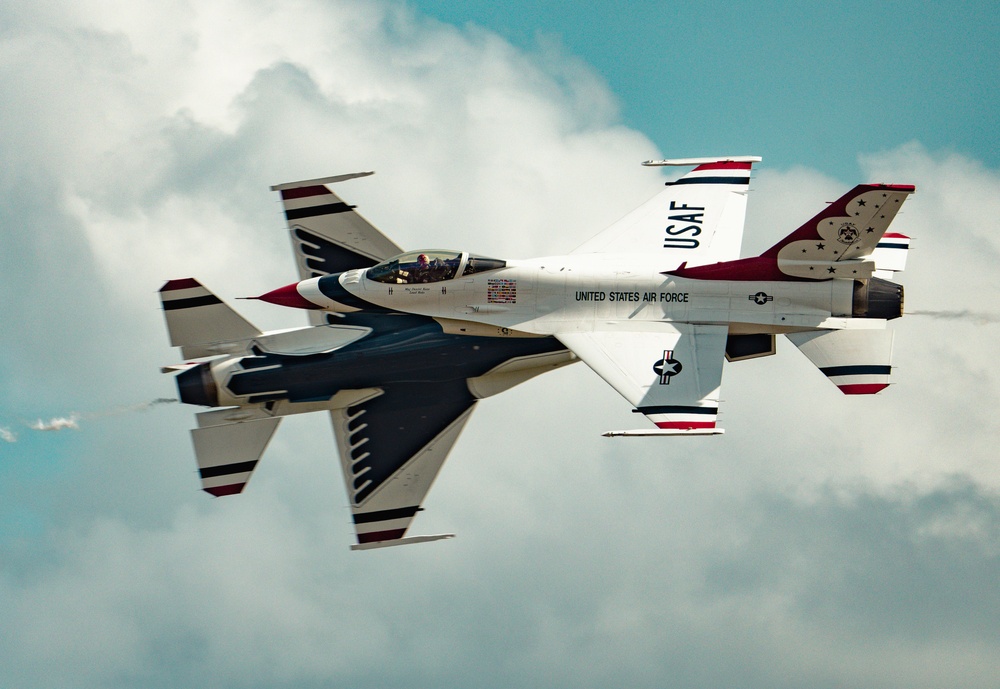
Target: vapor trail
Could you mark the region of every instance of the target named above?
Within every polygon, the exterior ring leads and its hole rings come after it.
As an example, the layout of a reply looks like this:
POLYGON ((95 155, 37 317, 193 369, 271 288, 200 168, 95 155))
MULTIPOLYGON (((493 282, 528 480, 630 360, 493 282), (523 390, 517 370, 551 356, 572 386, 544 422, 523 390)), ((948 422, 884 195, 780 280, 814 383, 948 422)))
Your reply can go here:
POLYGON ((965 320, 974 322, 981 325, 983 324, 1000 323, 1000 315, 991 313, 971 311, 969 310, 918 310, 914 311, 907 311, 905 315, 923 316, 943 320, 965 320))
MULTIPOLYGON (((32 430, 43 431, 79 430, 81 421, 119 415, 147 410, 161 405, 179 402, 173 398, 157 398, 151 401, 131 405, 114 407, 110 409, 84 413, 74 412, 64 416, 58 416, 47 419, 38 418, 34 421, 22 421, 23 425, 32 430)), ((0 440, 10 443, 17 443, 17 435, 9 428, 0 426, 0 440)))
POLYGON ((28 424, 29 429, 40 431, 59 431, 65 429, 70 429, 79 430, 78 422, 81 416, 75 412, 66 417, 55 417, 46 421, 39 419, 36 422, 28 424))

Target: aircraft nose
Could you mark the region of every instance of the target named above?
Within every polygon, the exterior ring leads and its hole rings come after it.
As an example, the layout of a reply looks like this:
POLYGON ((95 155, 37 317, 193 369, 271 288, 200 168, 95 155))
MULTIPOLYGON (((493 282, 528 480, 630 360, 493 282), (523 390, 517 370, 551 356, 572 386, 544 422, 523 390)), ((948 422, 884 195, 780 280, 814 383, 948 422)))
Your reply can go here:
POLYGON ((254 298, 259 300, 278 305, 295 308, 306 309, 319 309, 321 307, 302 296, 298 290, 299 283, 294 283, 281 287, 254 298))

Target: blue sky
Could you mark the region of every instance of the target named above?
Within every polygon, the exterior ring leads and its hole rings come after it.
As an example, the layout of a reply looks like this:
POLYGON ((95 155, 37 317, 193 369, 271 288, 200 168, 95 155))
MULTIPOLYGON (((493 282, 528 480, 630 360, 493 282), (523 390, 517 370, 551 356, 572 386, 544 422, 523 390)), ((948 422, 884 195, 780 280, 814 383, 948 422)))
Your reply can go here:
MULTIPOLYGON (((1000 476, 995 465, 1000 379, 993 365, 1000 293, 993 274, 1000 257, 1000 163, 995 133, 998 21, 987 3, 928 9, 902 4, 589 4, 478 3, 171 0, 147 6, 104 0, 7 2, 0 10, 0 382, 0 687, 608 686, 667 687, 996 687, 1000 635, 1000 476), (295 273, 279 204, 269 184, 374 168, 377 175, 344 183, 338 191, 403 247, 450 246, 508 258, 564 253, 661 189, 664 176, 639 160, 708 154, 762 154, 751 188, 743 253, 760 252, 860 181, 912 183, 918 188, 892 226, 914 238, 904 282, 909 316, 895 322, 895 385, 872 399, 845 398, 783 339, 776 356, 725 367, 720 437, 669 442, 602 439, 602 431, 636 424, 627 404, 583 365, 563 368, 479 404, 413 527, 420 533, 458 532, 447 542, 365 553, 348 551, 353 534, 327 419, 285 420, 243 496, 213 500, 199 490, 190 439, 192 408, 144 404, 176 393, 160 366, 180 359, 168 345, 156 292, 166 279, 195 276, 228 301, 289 283, 295 273), (40 433, 31 423, 74 418, 79 428, 40 433)), ((302 325, 301 314, 257 302, 233 302, 264 330, 302 325)))
POLYGON ((1000 78, 1000 57, 997 50, 1000 20, 991 3, 806 3, 788 2, 744 3, 590 2, 583 6, 577 3, 485 2, 452 3, 433 0, 416 0, 410 5, 445 22, 486 26, 527 51, 551 40, 596 69, 620 102, 622 122, 646 134, 662 150, 674 156, 702 155, 708 151, 762 153, 767 163, 784 167, 803 162, 806 152, 811 166, 841 177, 857 176, 856 153, 886 150, 916 139, 933 150, 948 149, 997 165, 1000 148, 993 123, 998 109, 997 97, 989 86, 1000 78))

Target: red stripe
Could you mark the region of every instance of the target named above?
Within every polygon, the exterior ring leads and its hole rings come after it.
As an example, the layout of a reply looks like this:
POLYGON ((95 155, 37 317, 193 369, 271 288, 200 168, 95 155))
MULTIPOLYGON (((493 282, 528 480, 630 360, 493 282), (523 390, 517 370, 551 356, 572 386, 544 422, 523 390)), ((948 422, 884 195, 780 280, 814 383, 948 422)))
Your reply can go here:
POLYGON ((880 189, 888 189, 896 191, 915 192, 915 185, 882 184, 877 184, 876 186, 880 189))
POLYGON ((312 186, 281 190, 281 195, 283 200, 287 200, 324 195, 332 195, 332 192, 324 186, 323 185, 312 186))
POLYGON ((735 169, 744 170, 750 170, 752 164, 748 162, 719 161, 721 162, 708 163, 700 165, 694 169, 694 171, 715 170, 731 170, 735 169))
POLYGON ((888 387, 887 383, 874 383, 870 384, 853 384, 839 385, 840 390, 845 394, 851 395, 870 394, 875 394, 888 387))
POLYGON ((663 429, 686 430, 695 429, 716 428, 716 421, 664 421, 662 422, 655 422, 657 427, 663 429))
POLYGON ((244 483, 240 483, 223 486, 211 487, 203 488, 204 491, 209 493, 216 497, 219 497, 241 493, 246 484, 245 481, 244 483))
POLYGON ((890 233, 888 232, 883 235, 884 238, 893 238, 906 239, 910 239, 909 236, 898 233, 890 233))
POLYGON ((375 532, 363 533, 359 533, 357 536, 359 544, 384 541, 391 540, 395 540, 403 537, 406 529, 395 529, 375 532))
POLYGON ((783 281, 806 280, 806 278, 794 278, 783 273, 778 267, 777 261, 773 258, 761 256, 689 268, 683 265, 672 271, 668 271, 668 274, 684 278, 711 280, 753 281, 783 281))
POLYGON ((201 286, 199 282, 192 278, 187 278, 183 279, 179 279, 169 280, 160 290, 160 292, 165 292, 192 288, 201 286))

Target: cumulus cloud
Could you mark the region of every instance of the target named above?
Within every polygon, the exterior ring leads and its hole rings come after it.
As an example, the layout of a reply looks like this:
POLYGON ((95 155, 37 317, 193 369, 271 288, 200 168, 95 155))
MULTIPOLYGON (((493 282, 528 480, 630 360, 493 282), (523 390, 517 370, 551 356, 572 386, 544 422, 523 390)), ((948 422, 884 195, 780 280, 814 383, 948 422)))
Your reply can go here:
MULTIPOLYGON (((847 399, 784 341, 776 357, 726 367, 721 438, 618 442, 598 435, 636 422, 618 396, 582 365, 560 370, 481 404, 416 522, 418 532, 459 531, 454 541, 361 554, 347 552, 352 530, 324 419, 287 419, 243 496, 212 500, 199 493, 188 437, 190 410, 164 403, 157 416, 124 414, 100 433, 43 436, 61 449, 3 482, 0 595, 10 633, 0 638, 0 683, 21 686, 172 686, 451 685, 659 686, 666 675, 687 686, 749 685, 988 686, 998 672, 993 588, 1000 508, 993 447, 998 389, 990 340, 974 322, 907 318, 896 322, 897 384, 871 400, 847 399)), ((31 399, 33 409, 113 409, 124 394, 172 395, 158 366, 172 362, 154 292, 166 278, 197 276, 226 298, 258 293, 289 281, 293 271, 278 205, 266 186, 277 182, 375 168, 379 174, 337 189, 402 246, 453 246, 510 258, 567 251, 657 191, 663 179, 636 163, 661 155, 646 138, 619 125, 613 96, 587 67, 550 44, 527 53, 476 27, 457 29, 419 17, 404 6, 375 3, 165 3, 151 9, 94 1, 67 6, 19 5, 1 38, 0 85, 4 94, 0 216, 9 227, 28 226, 3 254, 5 321, 25 324, 2 332, 5 407, 31 399)), ((892 228, 913 236, 906 305, 921 311, 991 313, 998 296, 990 271, 997 253, 996 172, 960 156, 928 152, 916 144, 861 159, 871 179, 918 185, 892 228)), ((759 253, 860 180, 835 180, 812 169, 764 167, 753 183, 744 253, 759 253)), ((299 314, 243 301, 239 307, 264 328, 299 325, 299 314)))

